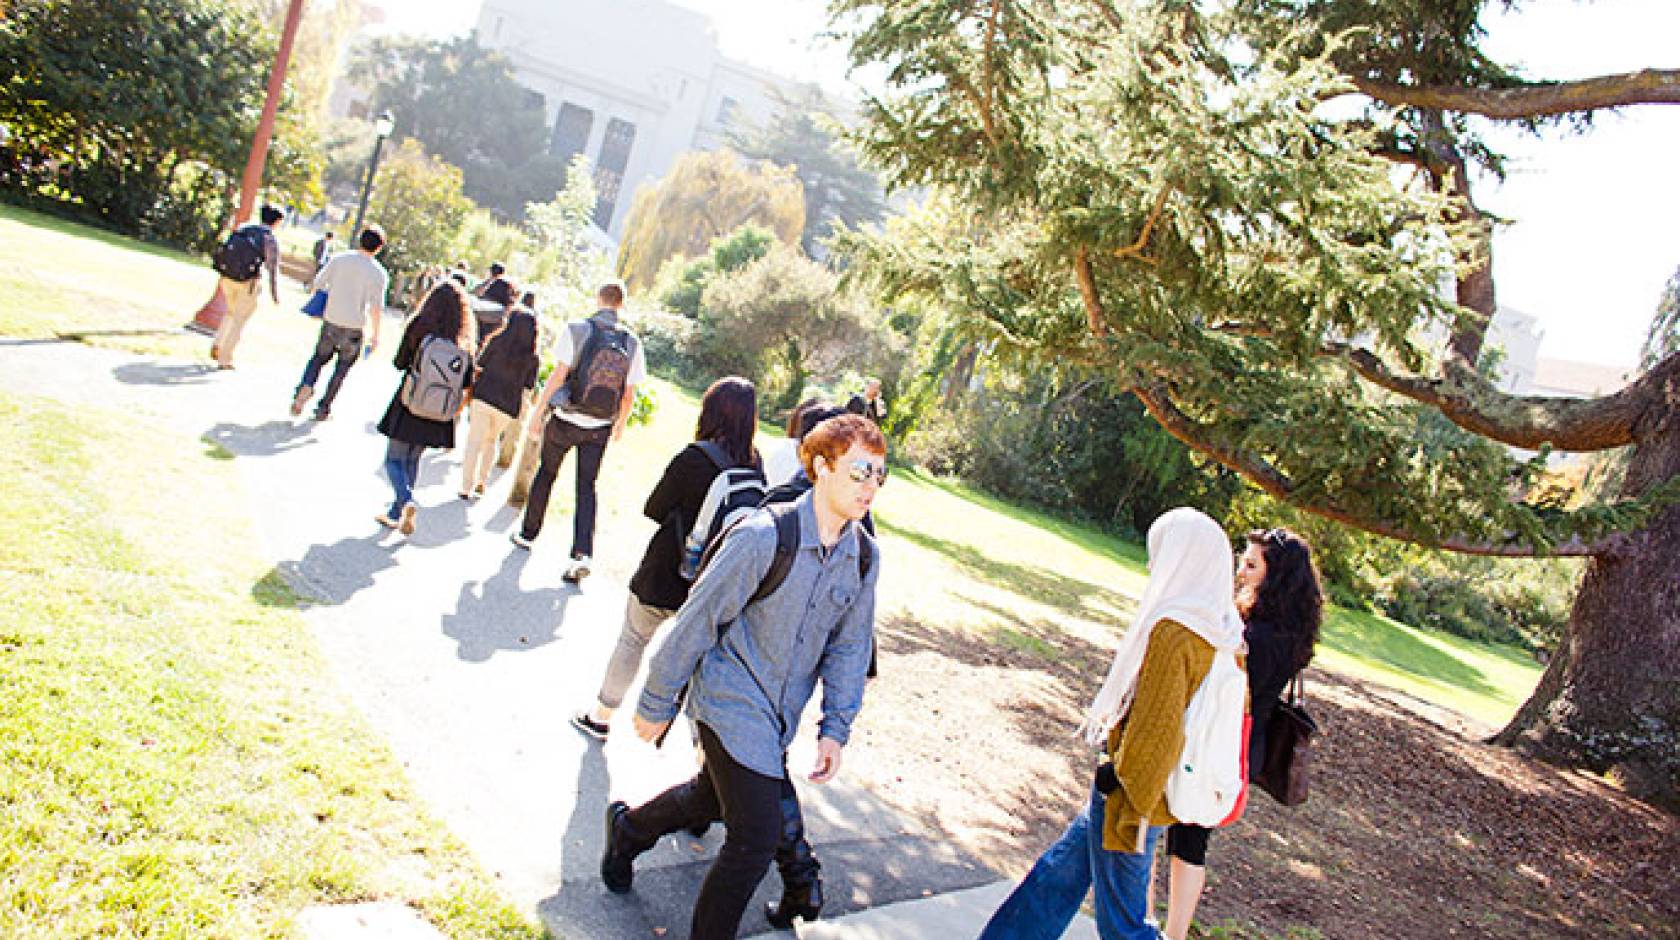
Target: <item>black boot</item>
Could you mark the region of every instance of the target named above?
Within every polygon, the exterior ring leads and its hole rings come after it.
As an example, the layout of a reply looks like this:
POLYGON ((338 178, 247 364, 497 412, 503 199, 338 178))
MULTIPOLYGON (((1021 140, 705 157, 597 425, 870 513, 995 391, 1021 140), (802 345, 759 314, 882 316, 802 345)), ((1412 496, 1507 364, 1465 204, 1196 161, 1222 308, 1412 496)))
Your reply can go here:
POLYGON ((605 847, 600 867, 601 877, 607 888, 614 893, 627 893, 632 887, 634 859, 649 847, 650 843, 640 837, 633 829, 626 818, 631 809, 623 801, 612 801, 606 810, 606 832, 605 847))
POLYGON ((783 826, 781 840, 776 853, 776 863, 785 888, 780 903, 766 906, 766 916, 771 925, 779 929, 789 929, 797 916, 809 922, 816 920, 823 904, 819 863, 809 842, 805 837, 802 813, 796 792, 785 776, 780 804, 783 826))
POLYGON ((814 876, 809 882, 798 886, 785 884, 782 898, 778 904, 766 904, 766 917, 770 924, 777 929, 790 929, 796 917, 801 917, 807 922, 816 921, 824 902, 820 877, 814 876))

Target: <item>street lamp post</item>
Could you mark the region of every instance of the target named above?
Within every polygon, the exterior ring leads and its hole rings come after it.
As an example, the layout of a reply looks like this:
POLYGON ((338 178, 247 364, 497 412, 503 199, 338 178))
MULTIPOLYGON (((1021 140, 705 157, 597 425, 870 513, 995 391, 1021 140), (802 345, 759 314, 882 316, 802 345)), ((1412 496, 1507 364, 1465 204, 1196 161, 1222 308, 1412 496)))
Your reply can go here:
POLYGON ((376 173, 384 140, 390 135, 394 127, 394 118, 388 110, 380 113, 375 120, 374 125, 376 136, 375 144, 361 194, 355 221, 351 229, 351 247, 357 246, 372 186, 376 173))

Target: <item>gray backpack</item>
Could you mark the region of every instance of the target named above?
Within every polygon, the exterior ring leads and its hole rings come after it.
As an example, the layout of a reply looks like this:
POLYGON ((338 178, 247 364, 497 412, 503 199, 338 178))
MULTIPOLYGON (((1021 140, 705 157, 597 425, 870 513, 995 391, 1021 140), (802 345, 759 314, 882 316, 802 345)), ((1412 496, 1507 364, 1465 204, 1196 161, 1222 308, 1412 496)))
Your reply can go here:
POLYGON ((437 421, 452 421, 459 411, 464 398, 469 357, 452 339, 434 335, 423 340, 404 379, 400 394, 401 404, 417 417, 437 421))

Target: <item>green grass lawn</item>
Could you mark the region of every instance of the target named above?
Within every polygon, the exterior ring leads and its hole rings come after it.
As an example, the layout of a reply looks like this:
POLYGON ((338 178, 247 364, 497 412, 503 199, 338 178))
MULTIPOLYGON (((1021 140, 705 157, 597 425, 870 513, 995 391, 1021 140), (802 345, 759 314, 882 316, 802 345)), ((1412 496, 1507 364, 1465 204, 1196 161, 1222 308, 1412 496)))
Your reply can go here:
MULTIPOLYGON (((0 336, 36 339, 67 337, 92 345, 149 354, 206 359, 210 340, 181 329, 212 294, 218 280, 207 258, 149 245, 122 236, 26 210, 0 205, 0 336)), ((247 326, 238 356, 240 363, 301 360, 314 341, 319 322, 297 312, 305 298, 302 287, 284 276, 280 277, 281 303, 274 306, 265 288, 257 311, 247 326)))
POLYGON ((309 904, 379 898, 407 900, 453 937, 541 937, 502 897, 459 844, 426 815, 397 761, 338 693, 285 586, 261 579, 270 566, 256 554, 236 469, 198 443, 116 415, 72 411, 42 400, 0 397, 0 668, 0 937, 287 937, 297 911, 309 904))

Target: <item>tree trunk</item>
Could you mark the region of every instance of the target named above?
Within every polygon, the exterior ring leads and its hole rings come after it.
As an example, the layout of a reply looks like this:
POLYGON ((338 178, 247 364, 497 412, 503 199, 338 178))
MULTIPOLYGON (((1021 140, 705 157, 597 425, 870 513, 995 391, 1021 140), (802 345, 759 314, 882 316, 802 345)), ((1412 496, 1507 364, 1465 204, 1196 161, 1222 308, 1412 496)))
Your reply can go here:
MULTIPOLYGON (((1549 760, 1611 773, 1630 793, 1674 807, 1680 806, 1680 565, 1680 506, 1670 506, 1614 552, 1592 559, 1575 600, 1567 633, 1533 695, 1494 740, 1549 760)), ((1680 472, 1680 400, 1658 405, 1660 428, 1637 445, 1630 458, 1624 493, 1631 495, 1645 491, 1680 472)))

